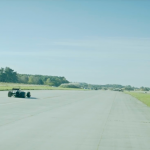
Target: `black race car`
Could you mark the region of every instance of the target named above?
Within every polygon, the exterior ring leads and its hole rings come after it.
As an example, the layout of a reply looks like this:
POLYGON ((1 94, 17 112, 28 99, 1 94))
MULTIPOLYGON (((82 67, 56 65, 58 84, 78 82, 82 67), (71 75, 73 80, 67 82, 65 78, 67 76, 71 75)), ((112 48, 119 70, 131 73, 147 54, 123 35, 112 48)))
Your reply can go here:
POLYGON ((26 98, 26 97, 30 98, 31 97, 31 93, 29 92, 25 93, 27 92, 22 91, 18 88, 13 88, 12 90, 8 92, 8 97, 12 97, 12 96, 20 98, 26 98))

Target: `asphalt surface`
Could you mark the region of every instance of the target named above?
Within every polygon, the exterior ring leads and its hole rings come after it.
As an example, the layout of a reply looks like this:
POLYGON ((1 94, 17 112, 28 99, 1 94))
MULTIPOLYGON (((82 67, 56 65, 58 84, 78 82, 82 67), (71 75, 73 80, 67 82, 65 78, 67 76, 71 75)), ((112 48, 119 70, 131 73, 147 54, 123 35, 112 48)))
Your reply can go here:
POLYGON ((31 91, 32 97, 31 99, 10 98, 7 97, 7 92, 0 92, 0 150, 150 150, 150 108, 144 104, 129 95, 120 92, 106 91, 55 91, 52 90, 48 91, 31 91))

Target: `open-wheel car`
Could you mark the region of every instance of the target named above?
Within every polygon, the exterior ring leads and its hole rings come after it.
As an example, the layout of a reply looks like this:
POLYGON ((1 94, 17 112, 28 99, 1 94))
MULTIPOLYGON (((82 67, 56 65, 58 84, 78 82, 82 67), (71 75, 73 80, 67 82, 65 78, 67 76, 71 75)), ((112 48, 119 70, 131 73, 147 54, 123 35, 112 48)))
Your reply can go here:
POLYGON ((26 98, 26 97, 30 98, 31 97, 31 93, 29 92, 25 92, 23 91, 19 88, 13 88, 12 90, 8 92, 8 97, 12 97, 12 96, 20 98, 26 98))

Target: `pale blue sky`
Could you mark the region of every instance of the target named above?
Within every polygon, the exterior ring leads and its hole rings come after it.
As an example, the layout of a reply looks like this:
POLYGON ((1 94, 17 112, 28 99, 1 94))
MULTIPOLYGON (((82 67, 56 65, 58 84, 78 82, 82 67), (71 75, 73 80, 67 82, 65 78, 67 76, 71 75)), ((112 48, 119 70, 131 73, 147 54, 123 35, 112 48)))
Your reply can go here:
POLYGON ((0 67, 11 67, 19 73, 36 74, 50 75, 65 76, 69 81, 76 82, 85 82, 95 84, 117 84, 139 86, 150 86, 150 6, 150 1, 130 0, 102 1, 98 0, 64 1, 52 1, 42 0, 37 2, 33 1, 19 2, 19 0, 15 0, 13 1, 0 1, 0 67))

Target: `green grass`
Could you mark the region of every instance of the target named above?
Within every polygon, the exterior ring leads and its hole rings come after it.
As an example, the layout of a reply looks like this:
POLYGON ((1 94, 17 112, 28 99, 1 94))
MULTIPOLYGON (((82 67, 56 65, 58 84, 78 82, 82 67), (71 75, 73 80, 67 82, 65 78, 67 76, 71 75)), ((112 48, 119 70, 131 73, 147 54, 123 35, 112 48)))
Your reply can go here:
POLYGON ((0 91, 7 91, 12 89, 13 88, 21 88, 23 90, 82 90, 84 89, 71 88, 67 88, 57 87, 53 87, 45 85, 34 85, 26 84, 12 83, 1 83, 0 81, 0 91))
POLYGON ((150 106, 150 93, 138 92, 124 92, 136 98, 148 106, 150 106))

